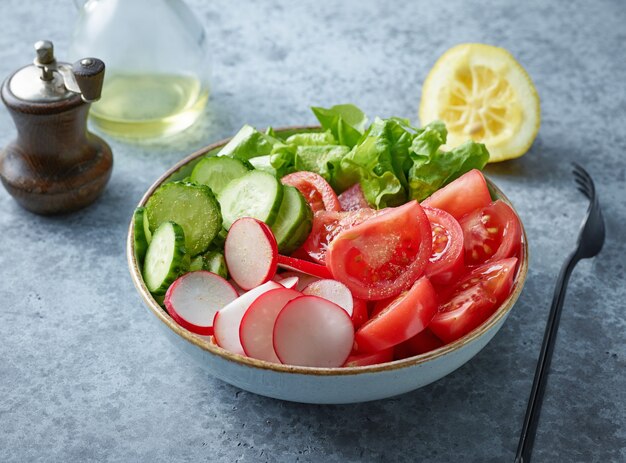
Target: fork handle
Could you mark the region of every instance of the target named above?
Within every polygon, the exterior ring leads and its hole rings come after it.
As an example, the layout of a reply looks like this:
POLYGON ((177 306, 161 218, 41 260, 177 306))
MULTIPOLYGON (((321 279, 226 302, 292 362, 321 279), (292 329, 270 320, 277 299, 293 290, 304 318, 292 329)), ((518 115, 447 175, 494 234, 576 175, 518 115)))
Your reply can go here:
POLYGON ((562 267, 558 277, 551 307, 545 330, 541 349, 538 360, 534 378, 516 454, 515 463, 529 463, 540 414, 541 407, 546 386, 553 351, 557 336, 557 332, 568 282, 572 271, 579 260, 577 252, 573 252, 567 258, 562 267))

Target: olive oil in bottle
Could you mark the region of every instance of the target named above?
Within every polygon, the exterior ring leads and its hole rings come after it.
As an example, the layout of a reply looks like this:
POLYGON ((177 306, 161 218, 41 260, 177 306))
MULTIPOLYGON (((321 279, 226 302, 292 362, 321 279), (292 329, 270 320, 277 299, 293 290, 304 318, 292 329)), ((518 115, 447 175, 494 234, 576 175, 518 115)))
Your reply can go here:
POLYGON ((103 131, 119 137, 137 139, 153 139, 179 132, 190 126, 202 113, 209 96, 210 57, 207 36, 202 23, 183 0, 75 0, 81 7, 74 31, 69 57, 98 56, 106 65, 101 101, 91 107, 91 122, 103 131))
POLYGON ((208 90, 196 77, 180 75, 115 74, 108 77, 105 81, 101 100, 92 106, 91 113, 92 121, 101 129, 114 135, 130 138, 150 138, 168 135, 182 131, 193 123, 201 113, 205 106, 208 98, 208 90))

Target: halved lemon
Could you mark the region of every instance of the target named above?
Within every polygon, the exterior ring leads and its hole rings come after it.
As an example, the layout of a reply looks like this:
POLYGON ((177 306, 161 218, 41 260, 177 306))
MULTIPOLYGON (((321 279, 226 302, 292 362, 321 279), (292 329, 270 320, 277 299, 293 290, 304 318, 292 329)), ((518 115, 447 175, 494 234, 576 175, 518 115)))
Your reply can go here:
POLYGON ((486 145, 490 153, 490 163, 516 158, 528 151, 538 132, 540 124, 540 103, 538 94, 527 72, 506 49, 483 44, 469 43, 455 46, 441 56, 428 75, 423 85, 419 115, 422 126, 437 119, 445 121, 448 131, 447 147, 458 146, 470 138, 486 145))

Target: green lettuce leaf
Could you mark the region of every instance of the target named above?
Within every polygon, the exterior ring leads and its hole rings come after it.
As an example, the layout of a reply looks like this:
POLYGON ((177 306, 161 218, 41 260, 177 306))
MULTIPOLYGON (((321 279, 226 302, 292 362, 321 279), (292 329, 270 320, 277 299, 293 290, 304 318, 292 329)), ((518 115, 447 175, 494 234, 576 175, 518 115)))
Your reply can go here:
POLYGON ((225 155, 242 159, 243 160, 248 160, 255 157, 270 154, 276 144, 282 144, 282 142, 273 136, 261 132, 249 125, 244 125, 240 130, 219 152, 217 156, 223 156, 225 155))
POLYGON ((421 201, 448 183, 474 168, 482 169, 489 160, 489 154, 485 145, 469 141, 449 151, 443 151, 438 148, 446 142, 447 131, 443 122, 437 121, 426 126, 413 140, 410 153, 413 163, 408 172, 409 198, 421 201))
POLYGON ((313 145, 338 145, 337 141, 329 129, 328 131, 322 132, 298 133, 292 135, 286 139, 286 143, 298 146, 302 145, 306 146, 313 145))
POLYGON ((446 143, 447 135, 447 130, 444 123, 440 121, 434 121, 427 125, 423 128, 418 130, 417 134, 413 140, 411 146, 411 150, 415 156, 420 156, 431 157, 435 155, 441 146, 446 143))
POLYGON ((311 108, 323 128, 330 131, 339 144, 354 147, 362 137, 367 125, 367 118, 363 112, 355 106, 350 104, 343 104, 334 106, 330 108, 313 107, 311 108))
POLYGON ((400 205, 408 199, 423 200, 435 191, 473 168, 482 169, 489 159, 489 155, 484 145, 470 141, 449 151, 444 151, 440 148, 446 143, 447 133, 445 125, 437 120, 420 129, 412 127, 408 120, 394 117, 386 119, 377 118, 367 128, 367 116, 355 106, 347 104, 324 108, 311 108, 325 131, 295 133, 283 141, 270 126, 264 134, 248 125, 244 126, 230 142, 220 151, 219 155, 229 155, 251 163, 255 168, 267 171, 280 178, 292 172, 303 170, 319 173, 339 193, 359 182, 369 203, 378 208, 400 205))
POLYGON ((394 151, 401 151, 398 141, 401 137, 396 137, 397 133, 392 131, 396 122, 376 118, 368 131, 359 143, 342 159, 339 175, 334 179, 339 191, 346 189, 358 181, 361 185, 365 196, 369 203, 381 208, 402 204, 406 199, 406 192, 403 186, 404 173, 394 160, 394 151))
POLYGON ((303 170, 317 173, 326 179, 335 190, 341 191, 340 184, 335 179, 345 177, 341 171, 341 161, 350 150, 347 146, 339 145, 313 146, 314 145, 304 145, 296 147, 295 160, 294 170, 299 171, 303 170))
POLYGON ((276 169, 272 165, 271 161, 272 155, 265 155, 263 156, 258 156, 250 159, 249 161, 252 166, 256 169, 264 171, 272 174, 273 175, 278 177, 278 173, 276 169))

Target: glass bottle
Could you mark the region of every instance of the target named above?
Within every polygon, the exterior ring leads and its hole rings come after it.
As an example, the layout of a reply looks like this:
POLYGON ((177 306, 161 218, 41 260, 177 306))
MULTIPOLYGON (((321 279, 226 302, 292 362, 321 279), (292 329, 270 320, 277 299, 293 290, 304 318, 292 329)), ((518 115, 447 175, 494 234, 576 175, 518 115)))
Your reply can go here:
POLYGON ((92 107, 90 115, 96 126, 110 134, 130 138, 153 138, 177 133, 192 125, 201 114, 207 102, 209 93, 209 70, 205 30, 198 19, 182 0, 86 0, 80 7, 80 15, 75 28, 70 52, 71 56, 97 56, 106 63, 106 71, 101 100, 92 107))

